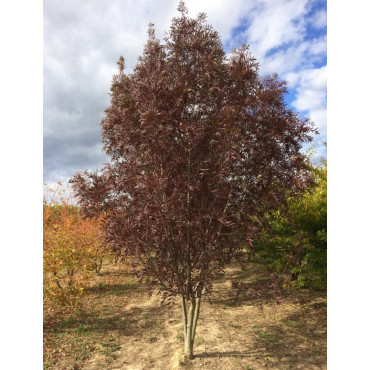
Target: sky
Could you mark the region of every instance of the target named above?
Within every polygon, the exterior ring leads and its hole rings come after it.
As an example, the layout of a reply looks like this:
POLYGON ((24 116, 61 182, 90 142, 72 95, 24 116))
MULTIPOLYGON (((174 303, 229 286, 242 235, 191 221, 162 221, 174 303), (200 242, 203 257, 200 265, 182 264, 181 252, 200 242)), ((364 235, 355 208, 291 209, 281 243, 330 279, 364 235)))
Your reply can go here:
MULTIPOLYGON (((43 53, 43 112, 44 182, 52 186, 58 181, 66 181, 77 171, 85 169, 96 170, 110 160, 102 150, 100 122, 104 116, 104 111, 110 104, 109 92, 113 74, 117 73, 117 62, 120 55, 124 56, 128 73, 134 67, 147 39, 147 29, 150 22, 155 24, 156 36, 161 39, 169 28, 172 18, 177 15, 178 0, 91 0, 87 1, 63 0, 45 0, 43 18, 44 36, 43 53)), ((276 72, 288 83, 289 92, 286 98, 287 105, 304 117, 309 116, 319 129, 320 134, 316 136, 314 142, 316 149, 315 160, 327 154, 323 143, 326 139, 327 84, 327 63, 326 0, 186 0, 190 17, 204 11, 208 15, 207 20, 220 34, 226 54, 243 43, 249 44, 251 52, 259 60, 261 76, 276 72)))

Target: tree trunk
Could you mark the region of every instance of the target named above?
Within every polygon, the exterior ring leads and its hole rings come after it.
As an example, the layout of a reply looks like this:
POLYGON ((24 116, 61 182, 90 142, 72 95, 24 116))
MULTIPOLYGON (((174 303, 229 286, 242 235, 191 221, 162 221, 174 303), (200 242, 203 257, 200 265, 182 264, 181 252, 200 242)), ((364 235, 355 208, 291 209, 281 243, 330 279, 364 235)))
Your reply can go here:
POLYGON ((193 295, 190 298, 190 302, 189 311, 187 314, 185 298, 186 297, 182 296, 182 303, 184 323, 184 348, 185 356, 189 359, 194 359, 193 349, 195 334, 196 329, 200 311, 201 293, 197 296, 193 295))
POLYGON ((195 298, 191 297, 189 312, 187 319, 186 335, 185 340, 184 348, 185 352, 185 357, 190 358, 188 359, 193 359, 193 337, 192 339, 193 324, 195 309, 195 298))

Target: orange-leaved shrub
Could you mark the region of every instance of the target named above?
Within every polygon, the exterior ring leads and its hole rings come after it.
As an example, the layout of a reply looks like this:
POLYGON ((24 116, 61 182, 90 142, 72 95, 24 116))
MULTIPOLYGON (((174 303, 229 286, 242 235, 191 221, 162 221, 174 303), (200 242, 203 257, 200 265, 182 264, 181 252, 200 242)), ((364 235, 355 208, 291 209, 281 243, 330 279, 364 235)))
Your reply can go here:
POLYGON ((57 189, 49 189, 45 192, 43 204, 43 239, 44 299, 63 306, 76 306, 93 271, 99 273, 105 256, 108 252, 104 249, 100 218, 82 218, 79 211, 79 207, 73 204, 73 197, 66 198, 62 189, 62 184, 58 183, 57 189))

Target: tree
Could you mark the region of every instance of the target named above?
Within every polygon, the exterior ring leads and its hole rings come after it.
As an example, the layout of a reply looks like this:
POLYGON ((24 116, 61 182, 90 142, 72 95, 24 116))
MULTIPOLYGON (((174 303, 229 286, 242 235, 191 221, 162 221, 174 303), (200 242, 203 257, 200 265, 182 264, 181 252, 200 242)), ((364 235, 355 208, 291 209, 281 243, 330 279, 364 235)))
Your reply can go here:
POLYGON ((105 150, 112 160, 99 172, 84 172, 76 174, 71 181, 79 197, 82 210, 91 217, 104 212, 106 221, 105 228, 107 242, 117 250, 122 250, 130 259, 139 277, 149 288, 160 287, 166 299, 173 300, 175 296, 181 296, 184 322, 185 356, 193 359, 193 346, 202 295, 211 293, 213 279, 224 271, 234 256, 243 262, 243 241, 253 238, 254 226, 251 217, 268 209, 274 209, 284 198, 286 190, 300 184, 305 179, 306 159, 300 152, 301 143, 310 141, 313 126, 309 119, 302 119, 286 107, 284 96, 287 90, 285 82, 279 80, 276 74, 262 79, 258 73, 258 64, 245 44, 232 52, 229 60, 223 51, 219 35, 211 26, 205 23, 206 16, 202 13, 195 19, 189 18, 184 3, 180 2, 179 9, 181 15, 173 19, 170 30, 162 43, 155 37, 153 25, 149 25, 149 39, 132 74, 124 73, 124 58, 119 59, 119 73, 112 78, 111 103, 102 122, 102 138, 105 150))
POLYGON ((263 227, 261 235, 256 242, 258 255, 264 261, 279 271, 291 273, 294 285, 301 287, 309 286, 326 289, 327 279, 327 167, 326 161, 320 165, 311 167, 313 178, 313 184, 304 193, 297 197, 288 196, 286 209, 275 211, 265 217, 267 227, 263 227))
POLYGON ((90 275, 90 271, 94 270, 99 273, 103 259, 106 254, 103 245, 103 240, 99 219, 82 219, 78 207, 71 203, 71 197, 63 198, 63 191, 57 188, 53 190, 48 188, 43 203, 43 281, 44 297, 53 303, 65 306, 73 307, 80 303, 79 299, 82 295, 90 275), (49 197, 51 191, 51 199, 49 197))

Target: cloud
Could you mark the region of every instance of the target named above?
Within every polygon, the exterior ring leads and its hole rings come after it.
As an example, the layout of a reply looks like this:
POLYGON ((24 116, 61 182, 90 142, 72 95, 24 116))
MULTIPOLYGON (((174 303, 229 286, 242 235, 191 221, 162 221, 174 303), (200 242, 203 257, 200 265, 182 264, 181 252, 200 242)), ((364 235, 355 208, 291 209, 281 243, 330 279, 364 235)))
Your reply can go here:
POLYGON ((327 24, 327 13, 326 9, 321 9, 315 13, 309 21, 314 28, 319 29, 325 28, 327 24))
POLYGON ((297 95, 296 99, 292 102, 292 106, 296 108, 299 111, 305 111, 309 112, 310 117, 320 130, 321 135, 326 135, 326 106, 327 94, 326 90, 327 82, 327 66, 325 66, 317 69, 306 70, 299 76, 295 76, 294 86, 296 86, 297 95))
POLYGON ((231 0, 227 1, 223 0, 188 0, 186 3, 190 15, 194 16, 202 12, 206 12, 208 23, 212 25, 220 34, 225 47, 227 47, 230 43, 231 47, 236 46, 233 39, 233 31, 238 25, 242 23, 245 18, 257 7, 260 2, 259 0, 252 0, 248 1, 238 0, 231 0))
MULTIPOLYGON (((143 2, 127 1, 124 5, 119 1, 104 2, 98 1, 80 2, 77 7, 74 1, 58 1, 50 0, 45 3, 44 12, 44 177, 47 182, 56 181, 61 177, 71 176, 75 172, 84 168, 95 169, 108 159, 101 149, 99 123, 104 115, 104 111, 109 105, 109 94, 112 75, 117 72, 116 62, 121 54, 125 55, 129 68, 133 66, 146 40, 147 25, 151 19, 156 18, 155 12, 148 14, 143 2)), ((166 15, 165 1, 157 1, 158 5, 163 8, 162 14, 166 15)))
POLYGON ((250 24, 244 35, 251 45, 251 48, 258 58, 264 57, 270 50, 292 42, 303 41, 305 32, 304 16, 308 10, 307 6, 308 0, 292 0, 288 1, 280 0, 274 1, 261 1, 249 16, 250 24))

